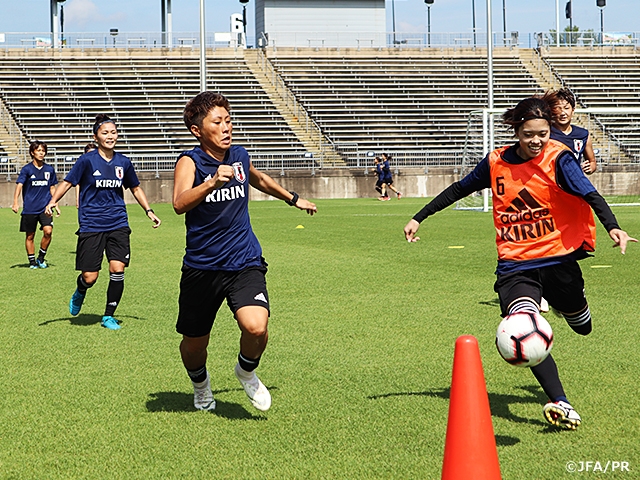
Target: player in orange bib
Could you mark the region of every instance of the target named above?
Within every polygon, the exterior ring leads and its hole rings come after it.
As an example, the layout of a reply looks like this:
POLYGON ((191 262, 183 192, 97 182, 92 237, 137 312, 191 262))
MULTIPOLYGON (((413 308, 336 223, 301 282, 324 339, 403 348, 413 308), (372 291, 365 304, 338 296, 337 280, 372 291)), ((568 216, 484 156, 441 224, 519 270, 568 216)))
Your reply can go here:
MULTIPOLYGON (((555 95, 526 98, 503 114, 503 122, 513 128, 519 142, 490 152, 469 175, 449 186, 414 216, 404 228, 405 237, 410 243, 419 240, 416 234, 423 220, 472 193, 487 188, 492 188, 493 210, 498 259, 494 289, 498 293, 502 317, 518 312, 537 312, 543 295, 551 306, 561 313, 571 328, 583 336, 592 331, 592 319, 584 291, 584 282, 578 261, 587 257, 595 250, 595 225, 592 210, 624 255, 628 242, 638 242, 621 229, 610 207, 587 178, 570 150, 562 143, 549 139, 555 95)), ((531 370, 550 400, 543 408, 544 416, 550 423, 563 428, 574 429, 580 424, 581 418, 566 398, 554 358, 550 355, 531 370)))

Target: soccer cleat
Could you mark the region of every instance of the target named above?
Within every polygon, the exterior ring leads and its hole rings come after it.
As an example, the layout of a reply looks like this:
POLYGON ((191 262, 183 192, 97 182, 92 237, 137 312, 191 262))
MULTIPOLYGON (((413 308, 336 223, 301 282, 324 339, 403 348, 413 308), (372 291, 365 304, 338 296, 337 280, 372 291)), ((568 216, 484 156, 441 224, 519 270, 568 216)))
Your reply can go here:
POLYGON ((385 197, 384 196, 380 196, 379 198, 378 196, 378 200, 383 201, 385 201, 385 197))
POLYGON ((102 318, 101 325, 106 328, 112 330, 117 330, 121 328, 118 321, 113 317, 111 316, 103 316, 102 318))
POLYGON ((81 294, 77 289, 72 296, 69 305, 69 310, 71 315, 76 316, 78 315, 81 309, 86 294, 81 294))
POLYGON ((247 373, 242 370, 239 364, 236 364, 234 371, 236 376, 243 387, 250 401, 255 408, 262 411, 267 411, 271 405, 271 396, 264 384, 260 381, 254 372, 249 373, 250 376, 248 380, 244 378, 247 373))
POLYGON ((383 197, 383 201, 389 201, 390 199, 390 198, 388 195, 383 197))
POLYGON ((43 269, 48 268, 48 265, 44 259, 40 260, 41 259, 37 259, 36 262, 37 267, 43 269))
POLYGON ((32 269, 38 269, 38 265, 36 264, 30 264, 29 268, 32 269))
POLYGON ((210 378, 207 372, 207 377, 205 382, 203 386, 199 387, 194 384, 194 407, 198 410, 213 411, 216 407, 216 403, 211 390, 210 383, 210 378))
POLYGON ((543 412, 548 422, 561 428, 574 430, 581 424, 581 418, 569 403, 562 401, 550 402, 543 407, 543 412))
POLYGON ((543 297, 542 296, 540 303, 540 312, 544 313, 548 313, 550 308, 547 300, 543 297))
POLYGON ((397 192, 397 199, 401 199, 402 198, 402 194, 401 192, 397 192))

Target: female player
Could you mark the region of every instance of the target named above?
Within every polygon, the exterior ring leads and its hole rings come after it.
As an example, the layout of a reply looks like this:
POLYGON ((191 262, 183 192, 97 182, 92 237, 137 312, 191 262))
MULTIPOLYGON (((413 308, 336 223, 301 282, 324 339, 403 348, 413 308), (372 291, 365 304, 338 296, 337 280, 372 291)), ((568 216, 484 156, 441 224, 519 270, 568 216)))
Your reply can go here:
MULTIPOLYGON (((591 210, 595 212, 611 238, 624 255, 628 243, 637 241, 620 228, 609 206, 586 177, 569 149, 563 144, 549 139, 552 113, 547 97, 531 97, 523 100, 503 114, 503 122, 513 128, 519 142, 490 152, 469 175, 447 188, 415 215, 404 228, 405 237, 410 243, 419 240, 416 234, 423 220, 473 192, 491 187, 493 195, 493 212, 498 254, 497 278, 494 287, 499 297, 502 317, 518 312, 538 312, 542 294, 550 305, 560 312, 573 330, 585 336, 592 330, 592 319, 584 292, 584 283, 578 260, 588 257, 595 248, 595 224, 591 210)), ((542 410, 547 421, 562 428, 575 429, 582 420, 567 399, 553 358, 550 354, 543 362, 531 370, 550 400, 542 410)))
MULTIPOLYGON (((23 197, 23 208, 21 216, 20 231, 26 233, 25 244, 30 269, 45 268, 49 267, 44 259, 52 238, 53 221, 51 215, 45 215, 45 208, 50 200, 58 182, 55 170, 51 165, 46 164, 44 160, 48 150, 45 142, 36 140, 30 144, 29 151, 32 161, 22 168, 17 178, 12 207, 13 213, 19 213, 19 198, 21 193, 23 197), (37 259, 35 255, 35 235, 38 223, 43 233, 37 259)), ((56 217, 60 215, 57 209, 56 217)))
POLYGON ((150 207, 132 164, 128 158, 114 150, 119 135, 115 122, 106 115, 101 114, 96 117, 93 129, 94 137, 97 149, 91 150, 80 157, 57 189, 45 211, 51 216, 51 210, 72 186, 80 185, 80 197, 78 213, 79 221, 78 239, 76 253, 76 269, 82 272, 77 278, 77 288, 70 299, 69 310, 74 317, 79 314, 87 292, 97 281, 105 251, 109 264, 110 280, 108 285, 105 311, 101 323, 106 329, 117 330, 121 328, 120 322, 113 317, 124 290, 124 269, 128 266, 130 259, 130 231, 124 197, 124 189, 128 188, 157 228, 162 223, 150 207))
POLYGON ((382 177, 383 184, 382 188, 384 200, 389 200, 389 195, 387 189, 392 190, 396 195, 397 199, 401 199, 402 195, 393 185, 393 177, 391 172, 390 165, 391 156, 383 152, 382 157, 382 163, 383 179, 382 177))
POLYGON ((265 278, 267 270, 260 245, 252 229, 248 211, 249 185, 312 215, 318 210, 314 204, 283 188, 270 177, 254 168, 246 150, 239 146, 232 146, 232 126, 229 101, 222 95, 211 92, 203 92, 189 101, 184 110, 185 125, 199 142, 199 146, 180 155, 175 167, 173 201, 174 210, 179 214, 185 214, 186 234, 186 251, 183 261, 176 331, 183 336, 180 345, 181 358, 194 387, 194 408, 201 410, 214 410, 216 405, 210 386, 210 378, 206 368, 207 350, 211 331, 217 313, 225 298, 241 331, 240 350, 234 372, 253 406, 262 411, 269 410, 271 403, 270 393, 256 375, 255 370, 266 347, 268 335, 267 327, 270 307, 265 278))
POLYGON ((551 130, 550 138, 561 142, 571 149, 584 172, 589 175, 593 174, 597 169, 597 164, 591 138, 588 130, 571 124, 575 110, 576 102, 575 97, 569 89, 563 88, 554 93, 553 122, 551 130))

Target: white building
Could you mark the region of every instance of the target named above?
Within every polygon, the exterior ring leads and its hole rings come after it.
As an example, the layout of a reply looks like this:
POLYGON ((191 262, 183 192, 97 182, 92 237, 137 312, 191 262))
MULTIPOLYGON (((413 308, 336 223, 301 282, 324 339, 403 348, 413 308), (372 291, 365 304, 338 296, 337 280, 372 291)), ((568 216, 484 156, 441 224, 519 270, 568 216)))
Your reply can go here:
POLYGON ((255 9, 256 41, 257 46, 268 46, 353 47, 371 47, 386 46, 386 25, 385 0, 256 0, 255 9))

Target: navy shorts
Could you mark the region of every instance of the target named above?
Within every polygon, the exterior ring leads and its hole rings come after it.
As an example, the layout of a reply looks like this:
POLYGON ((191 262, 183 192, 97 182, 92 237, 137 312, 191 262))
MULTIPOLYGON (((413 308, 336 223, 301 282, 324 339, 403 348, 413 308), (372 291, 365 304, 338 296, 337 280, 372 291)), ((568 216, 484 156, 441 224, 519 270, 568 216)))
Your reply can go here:
POLYGON ((76 253, 76 270, 84 272, 95 272, 100 271, 103 259, 103 255, 106 253, 108 261, 115 260, 123 263, 128 267, 130 260, 130 237, 131 231, 129 227, 124 227, 113 231, 101 232, 77 232, 78 237, 76 253))
POLYGON ((22 214, 20 224, 20 232, 24 232, 29 233, 36 232, 38 223, 40 223, 40 227, 41 231, 44 226, 53 226, 53 217, 46 215, 44 212, 39 214, 22 214))
POLYGON ((546 299, 550 306, 563 313, 571 313, 580 311, 588 304, 584 292, 584 282, 578 262, 574 260, 555 265, 536 269, 514 272, 504 275, 499 275, 493 288, 499 295, 502 317, 507 315, 509 306, 518 298, 527 297, 533 299, 539 306, 542 296, 546 299))
POLYGON ((247 306, 262 306, 269 312, 269 301, 265 276, 267 272, 266 264, 259 266, 249 267, 239 271, 212 271, 196 269, 183 265, 180 283, 179 306, 179 312, 176 327, 177 332, 187 337, 201 337, 210 334, 217 313, 226 298, 230 310, 234 313, 241 308, 247 306))

